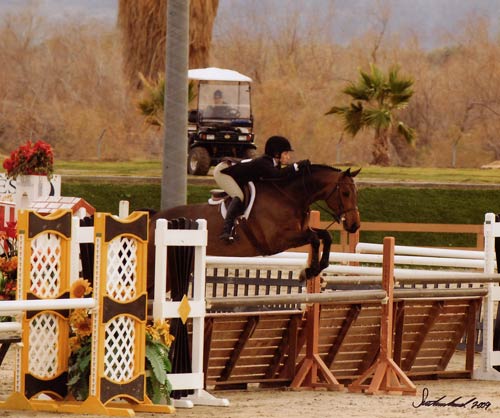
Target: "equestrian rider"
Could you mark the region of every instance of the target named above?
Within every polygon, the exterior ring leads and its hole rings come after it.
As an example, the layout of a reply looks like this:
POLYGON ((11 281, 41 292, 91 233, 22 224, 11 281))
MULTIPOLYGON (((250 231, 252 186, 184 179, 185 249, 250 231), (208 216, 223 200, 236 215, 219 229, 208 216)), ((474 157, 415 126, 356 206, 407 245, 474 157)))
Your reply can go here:
POLYGON ((264 155, 253 159, 244 160, 232 165, 230 161, 224 161, 218 164, 214 170, 214 178, 218 186, 224 190, 232 199, 227 210, 226 217, 224 221, 223 230, 219 238, 230 243, 234 240, 232 233, 235 219, 243 213, 244 207, 243 203, 244 195, 242 190, 244 185, 250 181, 275 178, 283 178, 290 177, 297 173, 300 169, 309 165, 309 161, 305 160, 289 165, 290 156, 290 152, 293 151, 289 140, 281 136, 272 136, 266 142, 264 155))

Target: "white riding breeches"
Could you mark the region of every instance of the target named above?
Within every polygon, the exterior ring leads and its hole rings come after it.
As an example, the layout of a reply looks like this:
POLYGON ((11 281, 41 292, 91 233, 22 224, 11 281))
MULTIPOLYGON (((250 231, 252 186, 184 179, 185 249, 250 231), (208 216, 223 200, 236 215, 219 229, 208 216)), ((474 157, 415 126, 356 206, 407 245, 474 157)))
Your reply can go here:
POLYGON ((224 190, 229 196, 234 197, 238 197, 243 202, 244 198, 244 194, 236 181, 229 175, 223 173, 220 171, 230 166, 229 162, 224 161, 218 164, 214 169, 213 173, 214 179, 218 186, 224 190))

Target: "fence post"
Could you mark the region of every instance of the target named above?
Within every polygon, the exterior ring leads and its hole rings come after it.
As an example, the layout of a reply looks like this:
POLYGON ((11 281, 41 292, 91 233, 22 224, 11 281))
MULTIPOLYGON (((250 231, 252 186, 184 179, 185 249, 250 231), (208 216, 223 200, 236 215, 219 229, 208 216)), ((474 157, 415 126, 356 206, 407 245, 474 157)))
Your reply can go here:
MULTIPOLYGON (((494 329, 494 303, 500 300, 500 289, 498 284, 488 283, 488 293, 484 300, 483 307, 483 326, 482 331, 483 343, 481 355, 480 367, 474 370, 473 375, 473 379, 488 380, 500 380, 500 372, 493 367, 500 365, 500 351, 494 351, 493 343, 494 329)), ((500 223, 495 222, 495 214, 491 213, 485 214, 484 233, 484 243, 485 261, 484 274, 493 274, 495 270, 495 237, 500 235, 500 223)))
POLYGON ((393 326, 394 320, 393 316, 394 302, 393 298, 394 288, 394 247, 395 239, 392 237, 385 237, 383 245, 383 262, 382 279, 383 287, 387 295, 387 302, 382 305, 380 341, 380 350, 379 355, 374 365, 348 386, 349 391, 354 392, 364 392, 370 394, 376 394, 381 392, 390 393, 403 393, 416 395, 416 387, 406 375, 394 361, 392 354, 393 326), (370 384, 365 384, 366 381, 371 379, 370 384))

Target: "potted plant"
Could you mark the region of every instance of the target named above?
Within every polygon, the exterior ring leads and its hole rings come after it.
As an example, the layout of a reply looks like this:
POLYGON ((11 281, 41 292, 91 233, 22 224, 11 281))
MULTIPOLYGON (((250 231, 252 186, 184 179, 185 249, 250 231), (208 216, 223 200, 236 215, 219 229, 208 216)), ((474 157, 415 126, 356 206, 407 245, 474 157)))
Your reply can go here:
MULTIPOLYGON (((170 393, 172 389, 167 377, 171 369, 169 354, 170 346, 174 338, 170 333, 169 321, 157 321, 146 326, 146 350, 145 354, 146 380, 146 389, 149 399, 154 403, 165 402, 170 405, 170 393)), ((68 374, 68 390, 72 397, 79 401, 85 400, 88 396, 91 365, 91 340, 92 326, 90 312, 85 309, 76 309, 71 312, 69 319, 72 335, 69 340, 70 354, 68 374)), ((79 279, 73 283, 71 290, 72 297, 85 297, 91 295, 92 289, 89 282, 83 279, 79 279)))
POLYGON ((6 177, 16 180, 16 206, 20 208, 28 206, 30 202, 44 195, 44 191, 50 190, 50 180, 53 174, 54 168, 53 169, 54 159, 53 152, 51 146, 46 142, 39 140, 33 143, 29 140, 11 153, 10 157, 4 158, 3 167, 6 171, 6 177))

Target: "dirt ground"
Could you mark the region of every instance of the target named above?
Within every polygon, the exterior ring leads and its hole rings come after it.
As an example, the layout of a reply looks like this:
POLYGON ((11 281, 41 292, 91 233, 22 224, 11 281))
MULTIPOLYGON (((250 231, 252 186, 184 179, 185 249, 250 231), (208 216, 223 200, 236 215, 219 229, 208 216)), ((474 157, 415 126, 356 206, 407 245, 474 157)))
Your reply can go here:
MULTIPOLYGON (((238 391, 211 392, 215 397, 228 399, 231 404, 227 407, 214 407, 196 406, 191 409, 176 409, 175 416, 179 417, 216 418, 283 418, 325 417, 345 418, 386 418, 442 416, 451 418, 458 417, 500 417, 500 383, 488 381, 458 380, 432 380, 428 381, 416 381, 417 396, 383 395, 370 395, 332 391, 293 391, 282 389, 269 390, 257 389, 238 391), (424 396, 426 396, 426 405, 422 405, 424 396), (449 405, 454 401, 455 406, 449 405), (439 403, 433 402, 439 399, 439 403)), ((10 352, 0 370, 0 398, 5 399, 12 389, 13 377, 13 362, 10 352)), ((50 418, 62 415, 48 412, 12 411, 0 410, 0 417, 20 418, 25 417, 50 418)), ((136 413, 136 417, 142 418, 159 416, 158 414, 144 413, 136 413)), ((458 352, 453 361, 463 361, 463 354, 458 352)), ((98 415, 68 415, 66 416, 80 418, 97 416, 98 415)))

